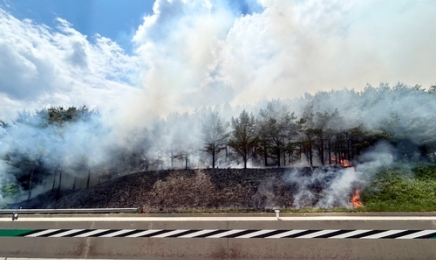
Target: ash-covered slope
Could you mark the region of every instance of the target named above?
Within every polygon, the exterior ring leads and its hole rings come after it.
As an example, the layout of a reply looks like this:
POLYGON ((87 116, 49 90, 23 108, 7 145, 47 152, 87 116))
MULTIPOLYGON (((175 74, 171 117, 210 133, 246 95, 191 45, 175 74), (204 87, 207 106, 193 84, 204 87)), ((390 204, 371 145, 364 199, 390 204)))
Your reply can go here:
MULTIPOLYGON (((190 170, 173 170, 142 172, 125 176, 96 185, 88 189, 69 192, 56 200, 55 196, 47 194, 38 197, 30 201, 23 202, 19 205, 24 208, 95 208, 118 207, 138 207, 147 212, 200 210, 209 209, 263 209, 275 207, 288 208, 293 207, 294 195, 302 189, 297 183, 289 181, 288 176, 292 169, 272 168, 270 169, 212 169, 190 170)), ((321 183, 313 182, 309 188, 315 193, 319 193, 323 188, 321 183)), ((309 168, 301 168, 297 170, 303 175, 311 175, 313 171, 309 168)), ((315 205, 319 198, 310 197, 309 204, 315 205)))

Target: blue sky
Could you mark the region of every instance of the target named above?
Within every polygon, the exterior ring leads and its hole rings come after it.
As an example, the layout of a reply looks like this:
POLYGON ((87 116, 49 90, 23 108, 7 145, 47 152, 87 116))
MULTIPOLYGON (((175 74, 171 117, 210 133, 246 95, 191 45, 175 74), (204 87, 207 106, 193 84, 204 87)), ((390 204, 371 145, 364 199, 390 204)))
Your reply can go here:
MULTIPOLYGON (((71 23, 72 27, 83 34, 88 36, 90 41, 93 41, 93 35, 98 34, 110 38, 122 46, 124 50, 130 53, 132 50, 132 44, 131 40, 137 28, 143 21, 143 16, 153 14, 153 8, 154 0, 12 0, 3 0, 3 7, 11 13, 14 17, 21 19, 27 18, 33 20, 37 23, 42 23, 51 27, 55 26, 55 18, 59 17, 64 19, 71 23)), ((256 4, 255 0, 226 0, 235 13, 248 14, 261 10, 260 6, 256 4)))
POLYGON ((71 23, 74 28, 83 34, 90 36, 89 40, 93 40, 93 35, 98 34, 112 39, 121 45, 127 51, 131 51, 131 39, 136 29, 142 22, 143 16, 151 14, 154 1, 150 0, 71 0, 64 1, 54 0, 15 0, 3 2, 9 6, 6 10, 16 17, 21 19, 26 18, 31 19, 38 23, 43 23, 51 27, 55 25, 55 18, 60 17, 71 23))

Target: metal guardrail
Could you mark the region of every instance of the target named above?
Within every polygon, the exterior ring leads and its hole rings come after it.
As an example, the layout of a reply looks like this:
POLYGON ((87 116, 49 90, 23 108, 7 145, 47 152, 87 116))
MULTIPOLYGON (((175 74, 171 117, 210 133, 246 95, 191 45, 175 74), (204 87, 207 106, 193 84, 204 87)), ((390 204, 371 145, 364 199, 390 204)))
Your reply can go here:
POLYGON ((84 208, 82 209, 0 209, 0 215, 3 214, 12 214, 16 212, 16 213, 23 214, 79 214, 102 213, 135 213, 139 211, 139 208, 84 208))

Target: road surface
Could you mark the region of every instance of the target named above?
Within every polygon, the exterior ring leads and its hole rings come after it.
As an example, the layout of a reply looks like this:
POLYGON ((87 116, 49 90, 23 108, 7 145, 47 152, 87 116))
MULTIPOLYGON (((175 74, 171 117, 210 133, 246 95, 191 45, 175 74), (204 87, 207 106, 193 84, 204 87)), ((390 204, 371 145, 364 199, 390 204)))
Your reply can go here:
POLYGON ((16 221, 12 222, 11 218, 0 217, 0 257, 43 258, 106 259, 246 259, 402 259, 436 259, 436 216, 300 216, 294 217, 286 215, 279 218, 258 216, 222 217, 216 216, 204 217, 200 215, 188 217, 116 217, 112 216, 86 217, 21 217, 16 221))

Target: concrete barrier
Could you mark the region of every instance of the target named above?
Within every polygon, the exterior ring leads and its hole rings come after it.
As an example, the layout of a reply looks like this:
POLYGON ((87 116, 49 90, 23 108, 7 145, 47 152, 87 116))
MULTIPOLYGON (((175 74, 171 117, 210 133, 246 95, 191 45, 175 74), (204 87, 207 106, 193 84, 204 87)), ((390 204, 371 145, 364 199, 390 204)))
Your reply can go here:
POLYGON ((23 238, 19 239, 13 238, 8 239, 0 238, 1 255, 9 257, 35 257, 58 258, 99 258, 144 259, 250 259, 372 259, 434 259, 435 253, 435 240, 418 241, 382 240, 331 240, 323 239, 301 240, 277 240, 253 239, 248 240, 240 239, 209 239, 145 238, 113 238, 109 239, 101 238, 70 238, 66 239, 46 238, 23 238))
POLYGON ((0 229, 53 229, 55 235, 70 229, 85 229, 94 230, 98 229, 165 230, 201 230, 205 229, 228 230, 308 230, 313 234, 322 234, 316 230, 374 230, 378 234, 386 234, 380 239, 359 239, 355 238, 345 239, 315 238, 284 238, 280 239, 266 238, 236 238, 232 237, 218 238, 197 237, 193 238, 161 237, 60 237, 0 237, 0 256, 13 257, 62 258, 92 259, 101 258, 137 259, 292 259, 433 259, 436 254, 436 239, 396 239, 383 232, 390 230, 399 236, 405 236, 408 230, 429 230, 436 233, 436 217, 349 217, 284 217, 278 220, 274 217, 260 218, 198 218, 109 218, 101 217, 99 218, 50 218, 50 221, 40 221, 32 218, 15 221, 0 221, 0 229))

